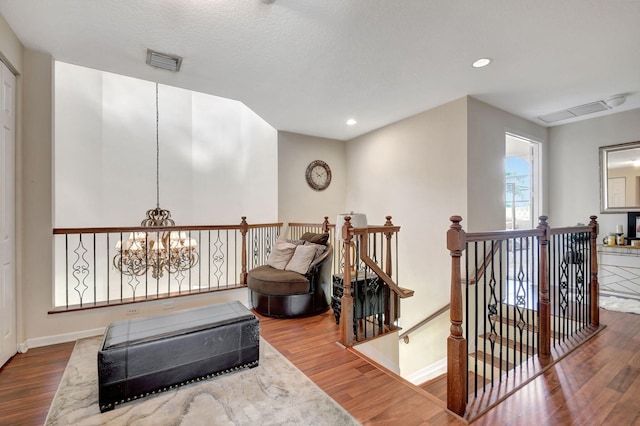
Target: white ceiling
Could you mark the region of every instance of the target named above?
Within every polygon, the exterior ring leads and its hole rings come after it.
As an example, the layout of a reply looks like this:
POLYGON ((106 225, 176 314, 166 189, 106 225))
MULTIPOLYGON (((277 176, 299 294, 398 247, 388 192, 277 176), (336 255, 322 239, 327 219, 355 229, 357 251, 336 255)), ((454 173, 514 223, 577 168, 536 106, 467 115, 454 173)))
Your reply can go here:
POLYGON ((0 11, 25 47, 49 53, 58 60, 243 101, 276 129, 345 140, 467 95, 542 125, 537 116, 621 94, 629 96, 626 103, 614 110, 583 116, 582 119, 640 107, 640 0, 276 0, 271 5, 255 0, 0 0, 0 11), (145 64, 147 48, 184 57, 180 73, 155 69, 145 64), (483 69, 473 69, 470 64, 479 57, 491 57, 494 63, 483 69), (359 123, 349 128, 344 122, 353 116, 359 123))

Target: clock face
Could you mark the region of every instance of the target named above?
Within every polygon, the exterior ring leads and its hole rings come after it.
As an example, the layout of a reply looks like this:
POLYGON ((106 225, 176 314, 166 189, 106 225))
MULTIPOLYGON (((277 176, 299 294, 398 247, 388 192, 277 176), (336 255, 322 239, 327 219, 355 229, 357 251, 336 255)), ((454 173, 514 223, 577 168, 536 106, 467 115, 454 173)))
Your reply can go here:
POLYGON ((331 181, 331 170, 329 166, 324 162, 320 160, 315 160, 309 164, 306 170, 306 180, 309 185, 314 189, 319 191, 326 189, 329 185, 331 181))

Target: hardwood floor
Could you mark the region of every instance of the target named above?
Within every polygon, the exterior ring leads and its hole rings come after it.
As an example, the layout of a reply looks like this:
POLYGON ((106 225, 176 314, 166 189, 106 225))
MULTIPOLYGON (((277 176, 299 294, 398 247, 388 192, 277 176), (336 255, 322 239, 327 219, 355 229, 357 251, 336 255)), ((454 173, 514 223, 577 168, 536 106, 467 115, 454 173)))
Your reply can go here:
POLYGON ((412 425, 423 424, 446 425, 463 425, 464 421, 445 411, 445 404, 436 397, 400 378, 374 366, 350 350, 345 349, 336 343, 339 339, 339 331, 331 311, 324 314, 309 318, 292 320, 278 320, 261 317, 261 335, 336 401, 351 413, 360 423, 387 425, 412 425))
MULTIPOLYGON (((601 310, 601 321, 607 328, 500 405, 475 421, 475 425, 640 425, 640 315, 617 313, 601 310)), ((462 420, 448 413, 444 407, 442 386, 434 395, 370 364, 364 359, 337 344, 338 330, 331 311, 315 317, 291 320, 280 320, 261 317, 261 335, 364 425, 465 424, 462 420)), ((0 372, 0 425, 39 425, 43 422, 74 343, 59 345, 32 349, 25 354, 17 354, 0 372)))
POLYGON ((75 342, 31 349, 26 354, 16 354, 0 371, 0 425, 23 425, 27 426, 43 424, 47 414, 48 410, 74 346, 75 342))

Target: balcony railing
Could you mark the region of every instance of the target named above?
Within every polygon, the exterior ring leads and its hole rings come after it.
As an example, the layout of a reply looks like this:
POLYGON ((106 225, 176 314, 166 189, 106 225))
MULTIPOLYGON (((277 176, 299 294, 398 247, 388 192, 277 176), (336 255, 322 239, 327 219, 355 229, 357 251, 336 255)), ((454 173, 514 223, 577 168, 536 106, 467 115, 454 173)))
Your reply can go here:
POLYGON ((162 298, 231 289, 246 286, 246 272, 256 266, 265 264, 273 246, 280 235, 282 223, 248 224, 243 216, 241 224, 235 225, 103 228, 78 228, 54 229, 55 276, 54 285, 54 312, 59 312, 151 300, 162 298))

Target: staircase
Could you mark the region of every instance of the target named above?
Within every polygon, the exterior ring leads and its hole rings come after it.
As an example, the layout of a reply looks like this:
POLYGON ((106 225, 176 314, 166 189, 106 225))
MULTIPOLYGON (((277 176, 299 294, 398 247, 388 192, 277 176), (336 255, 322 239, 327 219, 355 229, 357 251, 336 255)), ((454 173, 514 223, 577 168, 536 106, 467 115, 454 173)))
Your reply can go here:
MULTIPOLYGON (((468 393, 470 398, 477 396, 479 392, 498 385, 512 376, 519 374, 515 367, 534 362, 538 352, 538 342, 539 326, 537 322, 538 312, 533 303, 528 300, 523 304, 529 307, 518 306, 505 302, 501 303, 497 310, 502 315, 494 315, 487 322, 487 327, 489 331, 479 334, 476 345, 470 341, 467 365, 468 373, 468 393), (496 332, 490 332, 492 323, 496 332)), ((551 325, 552 346, 557 342, 562 342, 567 336, 566 330, 576 330, 588 327, 586 323, 557 314, 552 316, 551 325)), ((418 386, 446 403, 447 399, 447 374, 445 373, 418 386)), ((566 307, 571 312, 579 312, 576 303, 566 307)), ((538 295, 533 291, 528 294, 538 295)))

